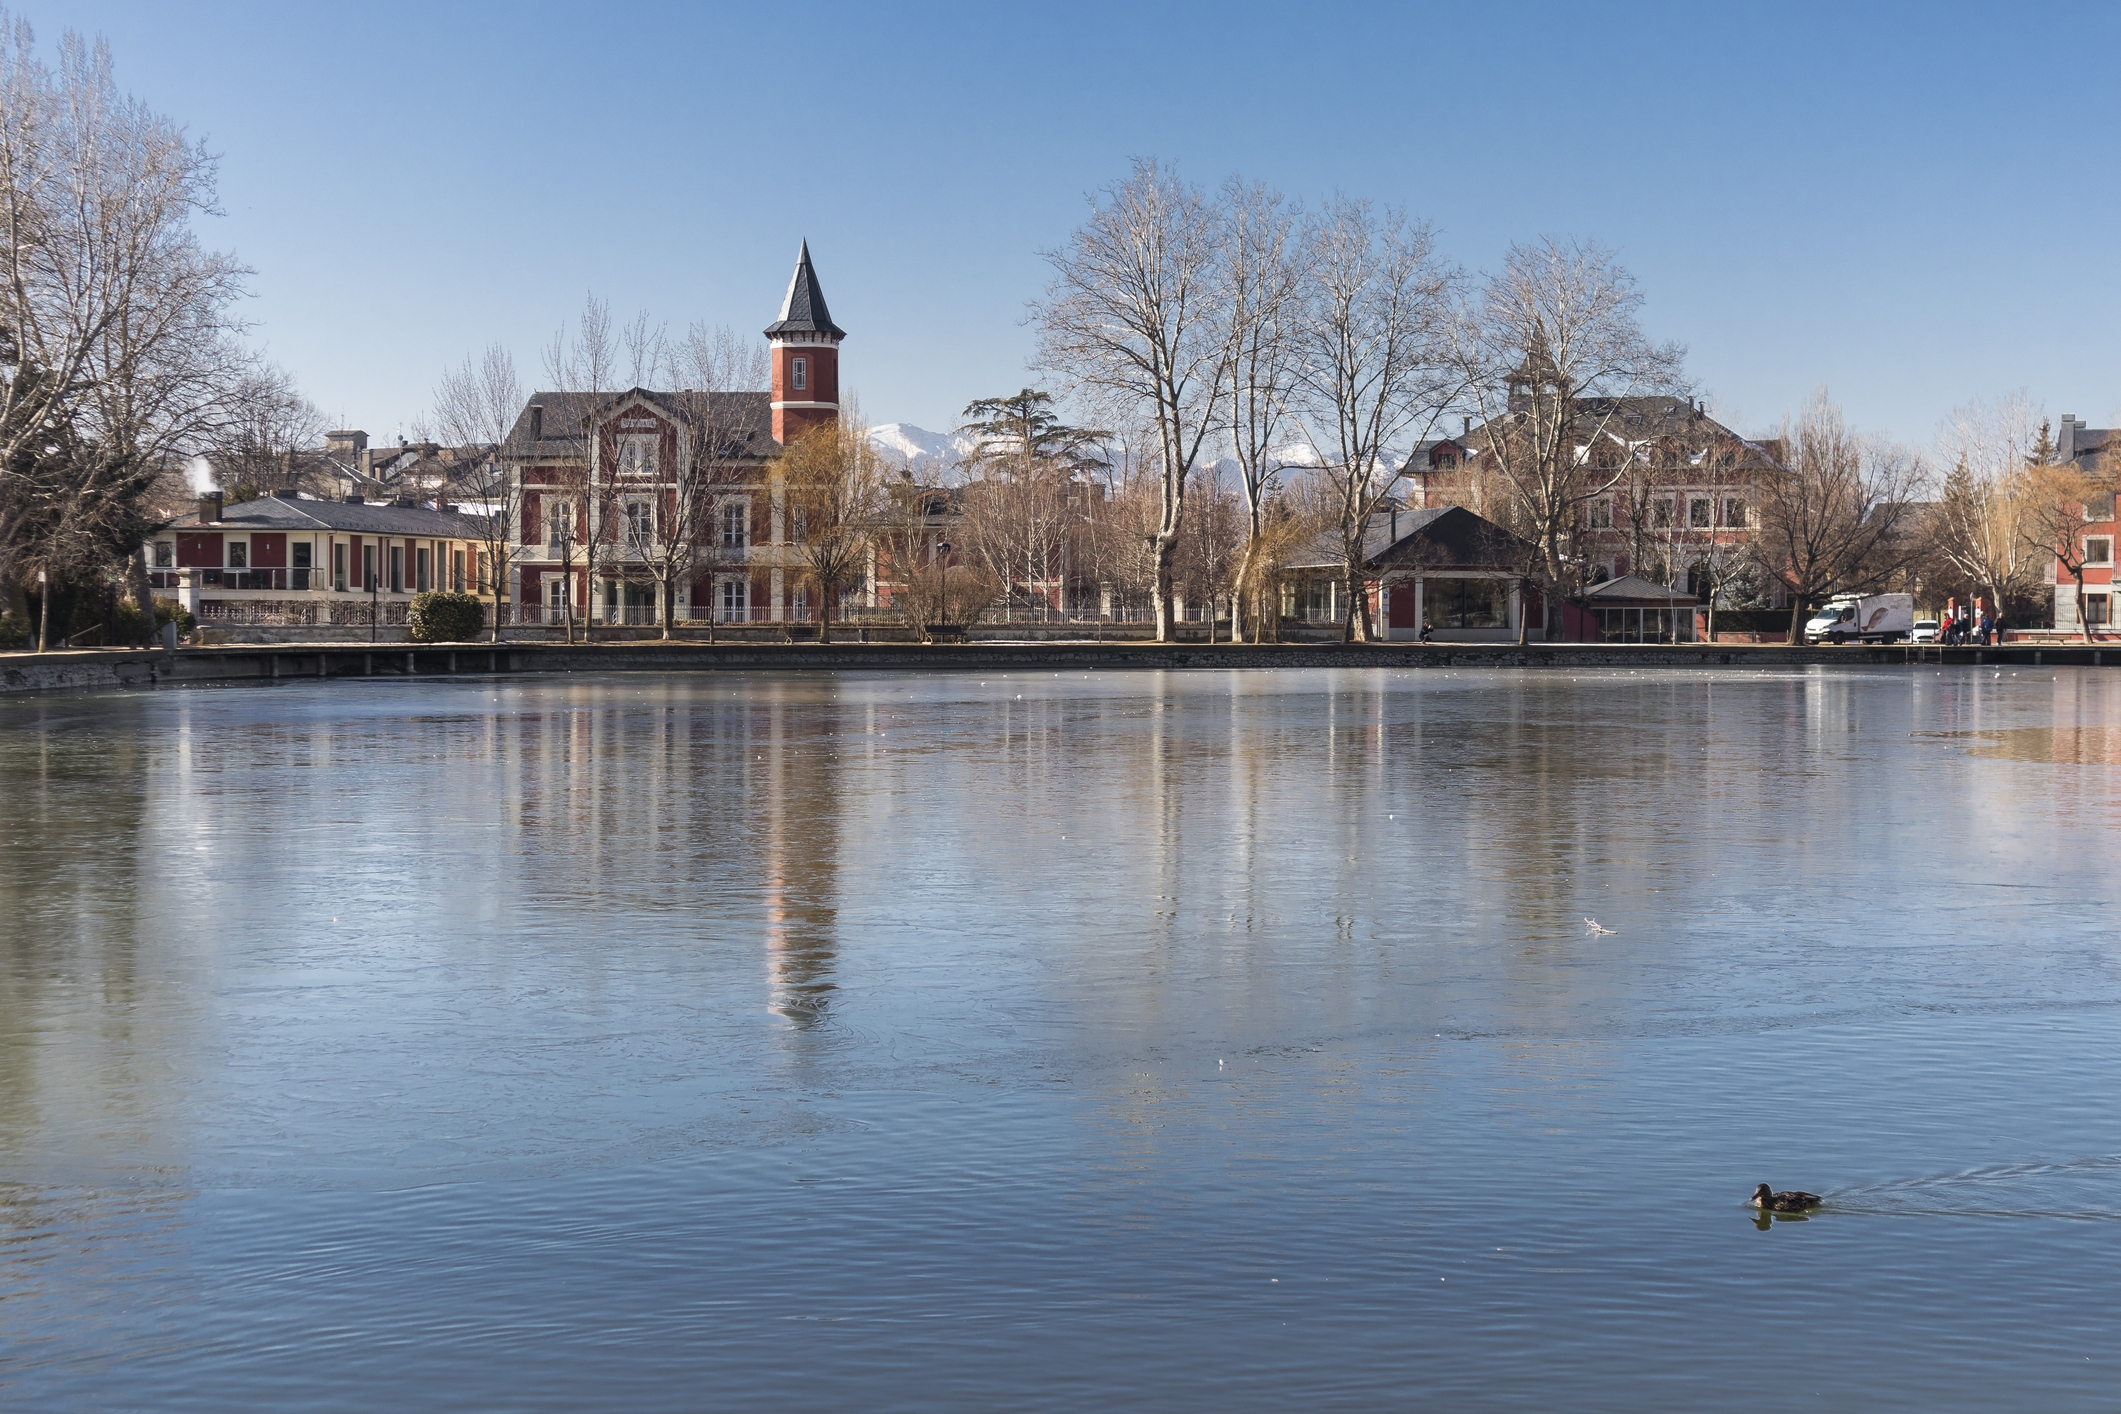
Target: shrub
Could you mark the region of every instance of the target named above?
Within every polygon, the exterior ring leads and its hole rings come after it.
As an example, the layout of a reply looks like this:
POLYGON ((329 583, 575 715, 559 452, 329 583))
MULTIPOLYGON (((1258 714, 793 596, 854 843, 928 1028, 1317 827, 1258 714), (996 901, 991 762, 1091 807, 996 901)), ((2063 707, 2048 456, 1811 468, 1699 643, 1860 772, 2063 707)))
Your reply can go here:
POLYGON ((18 648, 27 646, 31 633, 29 621, 14 613, 0 613, 0 648, 18 648))
POLYGON ((190 635, 197 627, 195 618, 174 599, 154 599, 155 624, 158 631, 163 624, 175 622, 181 635, 190 635))
POLYGON ((482 601, 468 593, 426 592, 415 595, 411 602, 408 624, 411 640, 418 642, 462 642, 476 639, 484 627, 484 611, 482 601))

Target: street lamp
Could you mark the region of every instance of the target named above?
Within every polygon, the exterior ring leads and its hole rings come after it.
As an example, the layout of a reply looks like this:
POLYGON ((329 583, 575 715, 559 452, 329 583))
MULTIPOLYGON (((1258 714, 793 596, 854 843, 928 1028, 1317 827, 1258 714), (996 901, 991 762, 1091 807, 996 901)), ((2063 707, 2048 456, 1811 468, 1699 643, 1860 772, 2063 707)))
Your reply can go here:
POLYGON ((939 568, 939 612, 941 619, 940 627, 947 629, 948 625, 947 586, 947 560, 952 548, 948 541, 938 540, 937 549, 941 558, 939 568))

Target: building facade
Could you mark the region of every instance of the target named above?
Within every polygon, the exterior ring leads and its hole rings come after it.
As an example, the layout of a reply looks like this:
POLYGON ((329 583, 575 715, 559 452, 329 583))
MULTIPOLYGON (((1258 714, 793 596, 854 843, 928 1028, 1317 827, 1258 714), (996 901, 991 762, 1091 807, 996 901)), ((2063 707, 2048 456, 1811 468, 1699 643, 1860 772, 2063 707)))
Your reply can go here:
POLYGON ((805 241, 778 318, 767 330, 772 386, 763 392, 631 389, 615 393, 561 389, 532 394, 502 450, 504 473, 515 481, 511 597, 521 622, 558 622, 570 617, 614 624, 709 620, 726 623, 805 621, 819 617, 813 591, 804 586, 795 524, 771 471, 788 441, 839 418, 838 352, 846 333, 832 321, 805 241))
POLYGON ((405 623, 413 595, 432 590, 470 593, 491 599, 494 571, 484 540, 485 521, 447 505, 428 507, 407 499, 379 506, 356 497, 330 502, 286 492, 225 506, 217 493, 201 497, 197 510, 156 534, 145 547, 150 584, 159 597, 172 597, 201 622, 283 625, 395 625, 405 623))
MULTIPOLYGON (((1779 474, 1779 447, 1741 437, 1687 397, 1650 396, 1615 399, 1584 399, 1575 451, 1585 490, 1565 553, 1579 588, 1630 576, 1704 594, 1725 584, 1746 558, 1757 530, 1761 480, 1779 474)), ((1458 505, 1506 522, 1512 513, 1511 490, 1500 470, 1492 443, 1510 433, 1506 417, 1493 424, 1466 424, 1459 437, 1436 439, 1419 449, 1407 468, 1415 506, 1458 505)), ((1761 587, 1771 596, 1780 592, 1779 581, 1761 587)))
POLYGON ((2081 597, 2077 577, 2058 557, 2053 565, 2055 628, 2061 632, 2098 635, 2115 631, 2114 551, 2121 538, 2121 519, 2115 503, 2116 455, 2121 453, 2121 429, 2095 429, 2065 412, 2058 426, 2054 456, 2058 463, 2073 463, 2084 475, 2107 486, 2084 507, 2084 525, 2077 531, 2076 562, 2081 566, 2083 583, 2081 597))

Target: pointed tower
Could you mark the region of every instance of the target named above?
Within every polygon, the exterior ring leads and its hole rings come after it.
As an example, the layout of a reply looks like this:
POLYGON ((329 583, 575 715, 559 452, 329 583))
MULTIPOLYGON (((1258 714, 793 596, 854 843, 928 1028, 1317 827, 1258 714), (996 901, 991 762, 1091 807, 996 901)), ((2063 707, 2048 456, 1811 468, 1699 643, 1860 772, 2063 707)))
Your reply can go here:
POLYGON ((764 331, 770 341, 772 430, 775 440, 785 443, 813 427, 836 420, 839 408, 837 365, 838 347, 846 333, 832 322, 805 241, 778 320, 764 331))

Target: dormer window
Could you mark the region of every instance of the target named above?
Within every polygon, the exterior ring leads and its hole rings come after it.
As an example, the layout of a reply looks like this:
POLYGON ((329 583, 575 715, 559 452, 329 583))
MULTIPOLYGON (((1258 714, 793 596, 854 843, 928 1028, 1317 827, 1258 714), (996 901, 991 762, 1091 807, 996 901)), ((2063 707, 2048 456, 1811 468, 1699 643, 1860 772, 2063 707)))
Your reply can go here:
POLYGON ((791 360, 791 385, 793 389, 798 391, 807 389, 807 359, 803 357, 796 357, 791 360))

